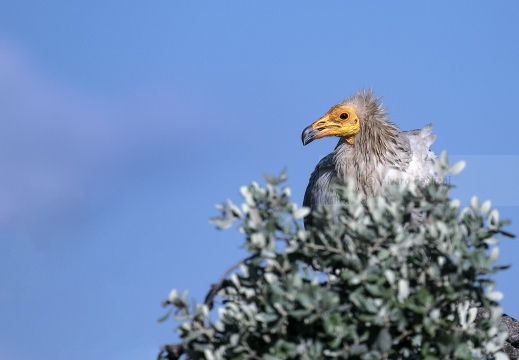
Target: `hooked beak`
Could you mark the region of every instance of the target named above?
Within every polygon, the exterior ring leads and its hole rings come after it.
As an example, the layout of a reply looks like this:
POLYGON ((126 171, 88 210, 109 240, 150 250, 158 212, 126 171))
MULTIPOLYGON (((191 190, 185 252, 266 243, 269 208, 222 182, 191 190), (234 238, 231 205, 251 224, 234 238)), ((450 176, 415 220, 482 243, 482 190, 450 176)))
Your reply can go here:
POLYGON ((316 139, 322 138, 322 137, 331 135, 328 131, 336 129, 340 126, 330 120, 330 116, 326 113, 325 115, 304 129, 302 136, 302 141, 304 146, 316 139))
POLYGON ((317 137, 321 130, 318 130, 314 129, 312 125, 310 125, 304 129, 301 138, 304 146, 310 143, 317 138, 317 137))

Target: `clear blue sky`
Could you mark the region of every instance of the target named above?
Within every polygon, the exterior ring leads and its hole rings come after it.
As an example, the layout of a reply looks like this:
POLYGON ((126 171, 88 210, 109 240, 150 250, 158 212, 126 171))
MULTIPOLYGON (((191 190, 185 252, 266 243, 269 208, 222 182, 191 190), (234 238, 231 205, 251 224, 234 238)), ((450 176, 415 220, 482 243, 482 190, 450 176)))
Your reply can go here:
MULTIPOLYGON (((172 288, 186 289, 201 302, 209 284, 245 254, 239 248, 241 237, 236 231, 218 232, 207 221, 216 214, 214 204, 229 198, 239 203, 238 187, 287 167, 294 200, 301 203, 308 177, 318 159, 333 149, 336 140, 324 139, 303 148, 300 138, 302 130, 340 100, 361 87, 373 87, 389 107, 394 121, 403 130, 418 128, 432 121, 437 138, 433 151, 449 150, 452 159, 467 158, 468 170, 450 180, 458 186, 453 194, 466 204, 473 194, 493 201, 503 217, 515 221, 508 229, 519 234, 519 197, 516 184, 519 176, 518 112, 519 92, 519 2, 425 2, 193 1, 51 1, 3 0, 0 4, 0 268, 0 358, 4 360, 109 359, 154 359, 161 344, 174 341, 173 323, 158 324, 156 320, 164 313, 160 305, 172 288)), ((501 262, 514 265, 498 279, 505 311, 518 318, 519 245, 516 240, 503 240, 501 262)))

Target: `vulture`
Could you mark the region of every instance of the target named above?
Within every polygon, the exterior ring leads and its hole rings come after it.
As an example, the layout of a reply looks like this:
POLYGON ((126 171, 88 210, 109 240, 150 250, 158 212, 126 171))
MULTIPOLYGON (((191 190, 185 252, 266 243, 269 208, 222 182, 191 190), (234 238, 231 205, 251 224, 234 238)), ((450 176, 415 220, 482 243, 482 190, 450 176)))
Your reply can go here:
POLYGON ((355 180, 356 189, 369 196, 383 195, 385 186, 397 182, 407 182, 417 180, 425 182, 440 181, 435 174, 434 163, 436 156, 429 148, 436 139, 436 135, 431 135, 432 125, 428 124, 423 129, 401 132, 395 124, 390 121, 387 108, 383 104, 380 98, 376 98, 372 90, 367 91, 362 89, 331 108, 326 114, 304 129, 302 136, 303 146, 317 139, 329 136, 339 137, 339 141, 333 152, 321 159, 311 175, 304 197, 303 205, 314 211, 320 204, 333 205, 339 202, 338 196, 331 188, 331 184, 336 180, 344 181, 348 175, 355 180))

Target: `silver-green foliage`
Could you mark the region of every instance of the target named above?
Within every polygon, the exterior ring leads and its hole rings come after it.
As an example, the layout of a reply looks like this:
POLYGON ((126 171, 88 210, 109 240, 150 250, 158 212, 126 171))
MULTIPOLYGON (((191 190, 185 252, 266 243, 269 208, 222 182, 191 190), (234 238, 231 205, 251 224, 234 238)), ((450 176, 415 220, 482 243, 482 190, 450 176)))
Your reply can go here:
MULTIPOLYGON (((481 204, 475 198, 467 209, 460 211, 459 202, 448 199, 449 187, 444 184, 424 184, 393 185, 384 197, 366 198, 355 190, 351 181, 337 189, 341 195, 340 216, 324 211, 313 213, 312 225, 305 231, 300 221, 310 211, 290 202, 290 189, 282 186, 282 178, 266 177, 266 188, 254 183, 240 190, 245 201, 239 208, 230 202, 219 206, 222 215, 212 220, 220 228, 226 228, 237 222, 245 240, 243 245, 250 255, 220 288, 217 315, 210 316, 208 304, 188 305, 185 294, 181 296, 174 289, 165 304, 174 310, 187 359, 429 359, 507 359, 500 350, 507 334, 498 325, 502 312, 497 303, 501 294, 495 291, 490 275, 503 268, 494 264, 498 256, 497 235, 504 223, 488 201, 481 204), (476 320, 477 308, 488 310, 476 320)), ((459 164, 449 168, 443 156, 436 169, 443 176, 460 169, 459 164)))

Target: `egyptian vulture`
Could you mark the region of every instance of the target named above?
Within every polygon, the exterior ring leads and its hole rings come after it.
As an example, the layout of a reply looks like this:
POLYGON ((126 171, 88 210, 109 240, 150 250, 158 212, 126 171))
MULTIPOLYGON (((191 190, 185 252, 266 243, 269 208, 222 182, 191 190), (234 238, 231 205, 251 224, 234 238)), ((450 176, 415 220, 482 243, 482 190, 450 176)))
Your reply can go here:
POLYGON ((374 96, 373 91, 361 90, 332 107, 326 114, 304 129, 302 136, 303 145, 307 145, 314 140, 329 136, 339 137, 339 141, 333 152, 321 159, 312 173, 305 193, 303 205, 314 210, 321 204, 329 205, 338 204, 338 195, 331 190, 330 184, 337 180, 344 181, 347 175, 355 180, 357 190, 364 192, 368 197, 382 194, 386 185, 396 182, 419 180, 424 182, 439 181, 434 171, 433 160, 437 157, 429 148, 437 137, 431 134, 432 124, 426 125, 423 129, 402 132, 389 120, 387 108, 383 106, 381 99, 374 96))

